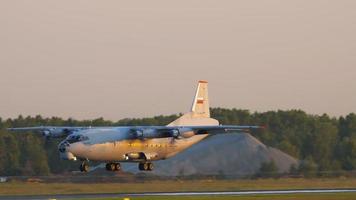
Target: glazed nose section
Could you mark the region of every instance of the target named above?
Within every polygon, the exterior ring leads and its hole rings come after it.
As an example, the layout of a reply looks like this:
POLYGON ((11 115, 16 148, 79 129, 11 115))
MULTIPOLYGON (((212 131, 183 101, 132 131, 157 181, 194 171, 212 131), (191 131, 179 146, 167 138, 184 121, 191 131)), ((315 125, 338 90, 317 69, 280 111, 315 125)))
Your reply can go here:
POLYGON ((59 144, 58 149, 60 153, 63 153, 67 151, 67 146, 68 148, 70 144, 66 141, 63 141, 59 144))
POLYGON ((58 149, 60 154, 60 158, 64 160, 76 160, 76 158, 69 150, 70 145, 67 141, 63 141, 59 144, 58 149))

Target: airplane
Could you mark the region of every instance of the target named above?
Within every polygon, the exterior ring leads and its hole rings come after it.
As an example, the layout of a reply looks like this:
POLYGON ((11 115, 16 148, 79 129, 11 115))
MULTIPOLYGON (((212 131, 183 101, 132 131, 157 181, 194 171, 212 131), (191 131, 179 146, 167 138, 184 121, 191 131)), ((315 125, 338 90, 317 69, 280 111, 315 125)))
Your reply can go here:
POLYGON ((88 172, 90 168, 88 162, 91 161, 105 162, 107 171, 117 171, 121 170, 120 162, 133 162, 138 163, 139 170, 144 171, 151 171, 154 167, 152 161, 163 160, 171 157, 199 142, 210 135, 226 133, 241 133, 248 132, 253 129, 263 128, 262 126, 255 126, 221 125, 217 120, 210 117, 208 90, 208 81, 200 80, 198 84, 192 105, 190 111, 172 122, 165 126, 130 126, 108 127, 66 127, 48 126, 13 128, 9 128, 8 131, 25 132, 32 131, 30 132, 40 133, 47 138, 66 138, 58 144, 60 158, 64 160, 82 161, 79 168, 81 172, 88 172))

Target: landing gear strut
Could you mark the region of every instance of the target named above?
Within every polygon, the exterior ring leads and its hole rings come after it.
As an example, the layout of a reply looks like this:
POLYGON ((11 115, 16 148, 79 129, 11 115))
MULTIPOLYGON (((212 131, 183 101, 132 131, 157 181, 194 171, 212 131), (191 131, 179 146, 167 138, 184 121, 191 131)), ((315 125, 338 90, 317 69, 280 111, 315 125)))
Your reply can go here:
POLYGON ((121 166, 120 163, 107 163, 106 166, 106 170, 111 171, 120 171, 121 170, 121 166))
POLYGON ((152 171, 154 167, 153 164, 154 163, 146 162, 144 163, 139 163, 139 170, 144 171, 152 171))
POLYGON ((88 172, 89 171, 89 167, 88 163, 84 161, 84 163, 83 161, 79 168, 81 172, 88 172))

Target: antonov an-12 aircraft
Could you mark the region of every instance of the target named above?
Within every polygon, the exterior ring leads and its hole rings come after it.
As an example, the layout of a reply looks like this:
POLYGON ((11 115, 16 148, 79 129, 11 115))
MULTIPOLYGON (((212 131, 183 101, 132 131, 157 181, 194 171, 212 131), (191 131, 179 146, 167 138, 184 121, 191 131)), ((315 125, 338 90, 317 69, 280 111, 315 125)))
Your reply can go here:
POLYGON ((139 170, 145 171, 149 171, 153 170, 153 166, 152 161, 155 161, 169 158, 173 156, 204 139, 210 134, 235 133, 247 132, 251 129, 261 128, 257 126, 220 125, 218 121, 210 117, 207 81, 199 81, 191 110, 166 126, 143 126, 97 127, 62 127, 48 126, 17 128, 10 128, 7 130, 24 132, 31 131, 39 133, 48 138, 52 137, 56 138, 61 137, 66 137, 58 146, 61 159, 68 160, 81 160, 80 171, 85 172, 89 171, 88 161, 97 161, 106 163, 106 169, 110 171, 117 171, 121 169, 120 162, 137 162, 139 170))

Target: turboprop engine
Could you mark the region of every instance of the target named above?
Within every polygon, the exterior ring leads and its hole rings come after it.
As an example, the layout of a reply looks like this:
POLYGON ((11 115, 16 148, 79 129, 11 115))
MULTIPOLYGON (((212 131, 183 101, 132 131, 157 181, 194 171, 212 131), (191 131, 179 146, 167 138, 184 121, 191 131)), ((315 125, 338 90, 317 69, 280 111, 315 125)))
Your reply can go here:
POLYGON ((189 138, 195 135, 194 131, 186 131, 184 132, 179 134, 178 139, 180 137, 185 138, 189 138))
POLYGON ((174 137, 175 139, 188 138, 189 138, 195 135, 194 131, 193 131, 190 129, 185 129, 179 128, 181 129, 173 129, 171 132, 171 137, 174 137))
POLYGON ((181 129, 175 129, 171 131, 170 136, 172 139, 172 143, 173 143, 178 140, 189 138, 195 135, 194 131, 193 131, 190 129, 183 129, 179 128, 181 129))
POLYGON ((143 139, 148 138, 158 138, 160 136, 159 132, 155 129, 133 129, 132 131, 134 136, 137 138, 143 139))
POLYGON ((43 136, 47 138, 57 138, 61 137, 65 134, 66 134, 68 133, 64 130, 62 129, 58 129, 52 128, 51 129, 43 130, 41 131, 42 135, 43 136))
POLYGON ((132 131, 135 138, 143 139, 156 138, 163 138, 172 137, 176 139, 187 138, 194 136, 196 134, 191 129, 183 128, 169 129, 171 128, 163 129, 158 129, 150 128, 148 129, 134 129, 130 130, 132 131))
POLYGON ((45 129, 40 131, 43 137, 48 138, 46 139, 55 138, 61 138, 71 134, 77 131, 73 130, 72 130, 64 128, 48 128, 50 129, 45 129))

